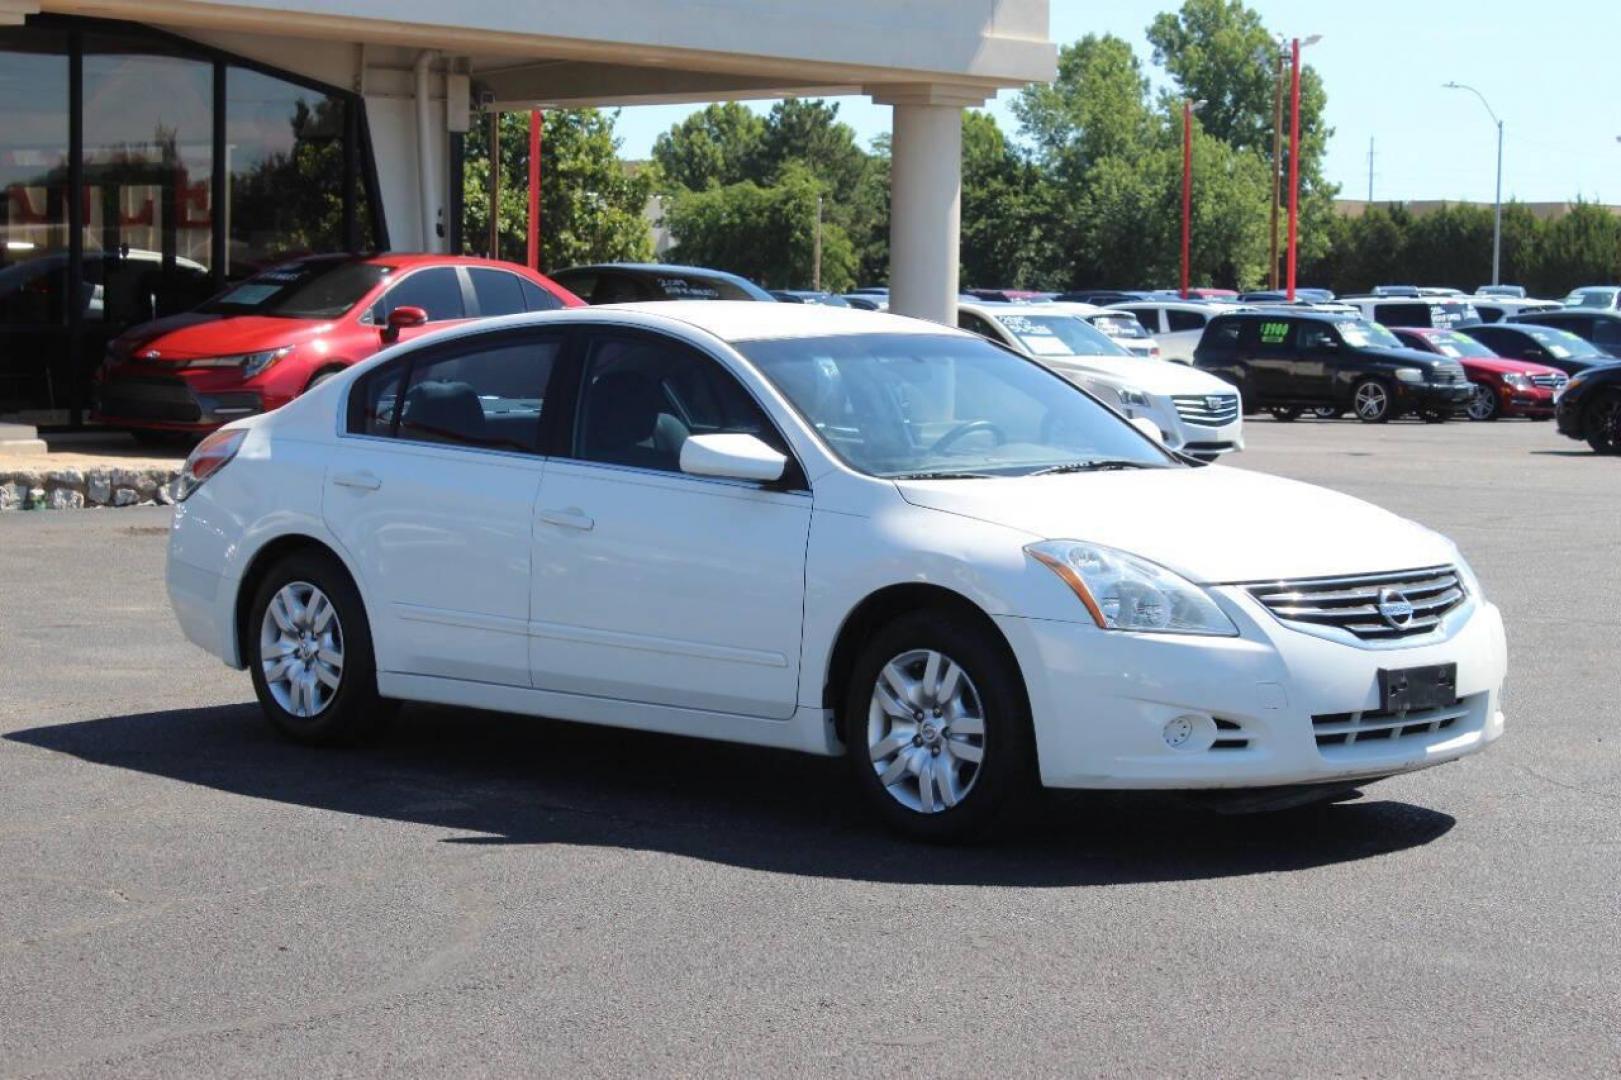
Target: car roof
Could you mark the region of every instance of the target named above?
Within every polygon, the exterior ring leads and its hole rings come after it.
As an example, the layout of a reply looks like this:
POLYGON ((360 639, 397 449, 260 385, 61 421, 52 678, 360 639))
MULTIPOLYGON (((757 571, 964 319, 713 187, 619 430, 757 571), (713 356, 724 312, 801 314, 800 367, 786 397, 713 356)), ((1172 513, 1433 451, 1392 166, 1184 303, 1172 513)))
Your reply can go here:
POLYGON ((1070 309, 1068 302, 1026 303, 1019 303, 988 301, 974 301, 962 300, 957 305, 960 311, 966 311, 988 318, 1011 314, 1015 315, 1060 316, 1083 318, 1082 314, 1070 309))
POLYGON ((818 305, 764 304, 752 301, 720 300, 675 300, 602 305, 588 310, 603 314, 621 311, 679 321, 727 341, 820 337, 878 333, 916 333, 960 334, 956 328, 918 319, 860 309, 818 305))
POLYGON ((708 267, 702 267, 680 264, 658 263, 608 262, 572 266, 554 272, 559 274, 576 272, 613 270, 655 274, 677 274, 740 281, 748 281, 742 276, 726 271, 708 267))
POLYGON ((1278 307, 1268 310, 1243 310, 1218 312, 1212 319, 1234 319, 1253 320, 1258 319, 1297 318, 1328 322, 1356 321, 1361 318, 1360 314, 1352 312, 1334 311, 1325 311, 1313 308, 1278 307))

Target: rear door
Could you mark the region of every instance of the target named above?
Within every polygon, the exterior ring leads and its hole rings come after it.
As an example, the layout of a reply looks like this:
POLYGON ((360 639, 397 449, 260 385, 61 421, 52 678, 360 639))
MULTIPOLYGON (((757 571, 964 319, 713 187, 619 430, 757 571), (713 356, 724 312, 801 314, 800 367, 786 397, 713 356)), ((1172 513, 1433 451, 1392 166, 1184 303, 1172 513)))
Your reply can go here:
POLYGON ((1293 377, 1295 370, 1295 344, 1298 327, 1294 320, 1283 316, 1246 321, 1240 340, 1241 351, 1249 358, 1249 384, 1257 404, 1293 401, 1297 399, 1293 377))
POLYGON ((380 670, 518 686, 529 686, 528 636, 531 535, 534 503, 545 465, 541 452, 541 426, 549 385, 558 367, 565 336, 559 331, 522 330, 477 335, 427 347, 369 372, 351 391, 346 433, 326 476, 323 516, 364 578, 380 670))

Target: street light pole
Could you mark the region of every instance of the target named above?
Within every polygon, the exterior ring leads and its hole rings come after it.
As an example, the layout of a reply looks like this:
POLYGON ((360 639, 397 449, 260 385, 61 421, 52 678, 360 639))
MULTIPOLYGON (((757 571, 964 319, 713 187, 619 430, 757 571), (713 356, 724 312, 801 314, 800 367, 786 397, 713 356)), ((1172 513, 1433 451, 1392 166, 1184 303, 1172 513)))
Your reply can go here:
POLYGON ((1196 102, 1184 98, 1183 127, 1183 164, 1181 262, 1180 295, 1183 300, 1188 299, 1190 280, 1192 168, 1192 126, 1193 114, 1207 103, 1202 99, 1196 102))
POLYGON ((1472 86, 1451 81, 1443 84, 1443 88, 1466 90, 1474 94, 1486 109, 1497 129, 1497 147, 1496 188, 1494 206, 1494 227, 1492 285, 1500 284, 1501 251, 1502 197, 1503 134, 1503 122, 1497 115, 1481 92, 1472 86))

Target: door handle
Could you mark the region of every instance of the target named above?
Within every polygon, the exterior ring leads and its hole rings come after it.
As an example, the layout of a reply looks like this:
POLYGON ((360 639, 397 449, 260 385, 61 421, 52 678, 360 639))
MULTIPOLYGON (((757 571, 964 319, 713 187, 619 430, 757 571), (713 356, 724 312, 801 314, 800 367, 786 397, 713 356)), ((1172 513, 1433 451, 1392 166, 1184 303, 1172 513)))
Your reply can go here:
POLYGON ((366 491, 374 491, 379 489, 382 485, 380 478, 368 472, 342 473, 332 476, 332 483, 336 485, 366 491))
POLYGON ((565 510, 540 510, 537 515, 539 520, 552 525, 586 531, 593 529, 594 521, 591 517, 573 508, 565 510))

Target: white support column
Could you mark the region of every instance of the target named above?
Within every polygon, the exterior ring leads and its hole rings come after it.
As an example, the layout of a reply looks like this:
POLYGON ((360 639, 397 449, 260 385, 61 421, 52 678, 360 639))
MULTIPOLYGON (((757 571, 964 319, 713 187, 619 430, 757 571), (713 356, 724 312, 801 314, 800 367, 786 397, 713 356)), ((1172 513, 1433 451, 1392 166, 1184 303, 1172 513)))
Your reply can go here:
POLYGON ((987 94, 979 88, 936 84, 870 87, 875 102, 893 106, 890 257, 890 311, 955 325, 959 280, 961 156, 961 117, 963 108, 983 104, 987 94))

